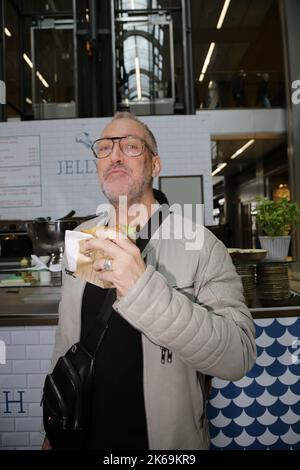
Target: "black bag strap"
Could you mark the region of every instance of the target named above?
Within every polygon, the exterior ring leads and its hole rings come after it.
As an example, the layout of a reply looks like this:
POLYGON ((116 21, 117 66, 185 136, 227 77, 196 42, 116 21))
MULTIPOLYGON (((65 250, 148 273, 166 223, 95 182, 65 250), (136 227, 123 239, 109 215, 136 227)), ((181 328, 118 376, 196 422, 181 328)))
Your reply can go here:
MULTIPOLYGON (((90 353, 94 357, 95 357, 104 337, 105 334, 108 328, 108 323, 112 310, 112 306, 116 299, 116 288, 110 288, 107 293, 99 313, 96 318, 96 321, 100 328, 93 328, 89 334, 85 342, 90 353)), ((141 231, 138 238, 136 240, 136 244, 142 254, 151 237, 158 229, 166 217, 170 214, 169 207, 167 204, 163 204, 151 217, 145 227, 141 231)))

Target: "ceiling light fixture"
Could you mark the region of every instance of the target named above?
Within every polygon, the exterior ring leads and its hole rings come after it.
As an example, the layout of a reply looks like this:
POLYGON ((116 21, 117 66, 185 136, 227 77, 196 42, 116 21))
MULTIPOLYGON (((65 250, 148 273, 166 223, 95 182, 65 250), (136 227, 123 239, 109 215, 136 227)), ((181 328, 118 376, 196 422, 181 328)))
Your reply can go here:
POLYGON ((212 176, 214 176, 223 170, 227 165, 228 164, 224 162, 224 163, 218 165, 216 169, 212 172, 212 176))
POLYGON ((29 66, 31 68, 33 68, 33 64, 29 58, 26 53, 23 53, 23 57, 26 62, 29 66))
POLYGON ((26 97, 25 101, 27 102, 25 103, 32 104, 32 100, 28 97, 26 97))
POLYGON ((47 82, 44 78, 39 71, 36 71, 36 75, 40 81, 41 81, 45 88, 49 88, 49 84, 47 82))
POLYGON ((11 37, 12 35, 8 28, 6 26, 4 29, 5 34, 7 37, 11 37))
POLYGON ((136 75, 136 83, 137 93, 137 97, 140 101, 142 99, 141 84, 140 70, 139 59, 138 57, 135 57, 135 61, 136 75))
MULTIPOLYGON (((206 58, 203 65, 201 73, 199 77, 199 81, 202 82, 211 59, 211 57, 215 47, 215 43, 213 41, 210 45, 206 58)), ((231 1, 232 0, 225 0, 217 25, 217 29, 221 29, 222 26, 231 1)))
POLYGON ((220 16, 218 21, 217 28, 217 29, 221 29, 226 15, 227 11, 229 7, 230 3, 231 0, 225 0, 220 16))
MULTIPOLYGON (((49 85, 42 75, 39 71, 36 71, 36 75, 40 81, 41 81, 45 88, 49 88, 49 85)), ((26 53, 23 53, 23 57, 24 59, 31 69, 33 68, 33 64, 29 57, 28 57, 26 53)))
POLYGON ((209 49, 205 60, 203 66, 199 79, 200 82, 202 82, 204 78, 206 71, 210 62, 211 58, 212 55, 216 44, 215 43, 211 43, 209 47, 209 49))
POLYGON ((230 159, 234 159, 240 155, 256 141, 253 139, 251 139, 243 146, 234 153, 230 158, 230 159))

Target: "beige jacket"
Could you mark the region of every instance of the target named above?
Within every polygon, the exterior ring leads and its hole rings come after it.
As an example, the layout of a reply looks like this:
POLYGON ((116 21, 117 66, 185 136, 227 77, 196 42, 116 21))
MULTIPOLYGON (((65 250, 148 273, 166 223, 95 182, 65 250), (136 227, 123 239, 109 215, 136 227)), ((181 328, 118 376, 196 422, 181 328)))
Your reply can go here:
MULTIPOLYGON (((160 237, 153 236, 142 254, 147 256, 147 269, 125 296, 114 303, 114 309, 142 333, 144 376, 144 393, 149 443, 150 449, 207 449, 209 445, 208 429, 205 415, 204 374, 232 381, 241 379, 253 365, 256 357, 255 332, 250 312, 244 303, 241 283, 225 247, 212 233, 202 227, 198 230, 203 231, 203 245, 201 249, 187 251, 186 243, 189 233, 182 239, 176 239, 173 223, 181 225, 182 219, 177 215, 171 214, 163 221, 160 237), (172 362, 161 362, 161 346, 172 352, 172 362)), ((52 363, 52 369, 59 356, 64 354, 80 338, 81 305, 85 282, 64 273, 62 296, 59 308, 59 320, 52 363)), ((108 215, 86 222, 84 227, 106 224, 108 215)))

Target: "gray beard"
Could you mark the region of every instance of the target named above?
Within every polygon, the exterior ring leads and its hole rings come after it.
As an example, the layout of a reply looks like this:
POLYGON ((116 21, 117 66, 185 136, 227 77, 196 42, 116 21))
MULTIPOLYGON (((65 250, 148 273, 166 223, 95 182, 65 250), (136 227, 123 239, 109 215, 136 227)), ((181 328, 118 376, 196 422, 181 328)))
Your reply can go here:
POLYGON ((140 202, 147 189, 152 186, 152 182, 153 180, 152 176, 148 176, 150 177, 144 179, 140 184, 134 183, 130 185, 127 191, 127 194, 120 193, 116 195, 110 192, 108 185, 104 182, 101 189, 103 193, 111 204, 114 206, 118 206, 119 202, 119 196, 127 196, 127 202, 128 206, 140 202))

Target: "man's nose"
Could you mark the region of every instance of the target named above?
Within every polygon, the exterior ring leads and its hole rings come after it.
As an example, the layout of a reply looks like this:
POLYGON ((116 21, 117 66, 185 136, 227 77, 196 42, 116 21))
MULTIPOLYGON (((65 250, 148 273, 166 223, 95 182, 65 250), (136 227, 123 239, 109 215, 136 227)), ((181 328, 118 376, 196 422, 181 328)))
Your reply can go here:
POLYGON ((119 145, 119 141, 115 141, 113 147, 112 151, 110 155, 110 159, 115 163, 124 161, 124 157, 123 153, 122 153, 119 145))

